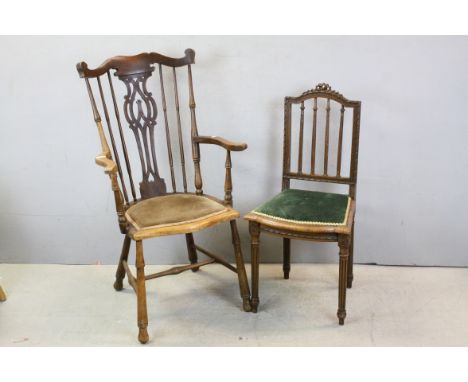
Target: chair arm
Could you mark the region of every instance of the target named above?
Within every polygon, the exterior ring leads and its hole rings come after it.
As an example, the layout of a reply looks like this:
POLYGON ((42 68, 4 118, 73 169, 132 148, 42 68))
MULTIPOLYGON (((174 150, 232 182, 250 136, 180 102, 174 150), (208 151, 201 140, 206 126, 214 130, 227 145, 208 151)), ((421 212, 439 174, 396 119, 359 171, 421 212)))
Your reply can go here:
POLYGON ((115 174, 117 171, 117 164, 104 153, 102 153, 95 157, 95 163, 104 168, 105 173, 111 175, 111 174, 115 174))
POLYGON ((196 136, 192 138, 195 143, 210 144, 214 144, 222 147, 227 150, 232 151, 242 151, 248 148, 246 143, 233 142, 218 136, 196 136))

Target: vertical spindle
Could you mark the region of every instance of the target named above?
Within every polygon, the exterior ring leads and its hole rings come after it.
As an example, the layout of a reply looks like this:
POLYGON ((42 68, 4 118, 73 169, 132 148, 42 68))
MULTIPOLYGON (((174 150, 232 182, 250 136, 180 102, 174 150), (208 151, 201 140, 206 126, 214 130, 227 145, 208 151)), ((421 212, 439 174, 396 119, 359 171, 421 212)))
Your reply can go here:
POLYGON ((117 150, 115 141, 112 129, 109 115, 100 78, 98 75, 97 79, 99 91, 103 108, 104 114, 108 128, 109 134, 114 155, 119 175, 123 193, 126 203, 130 202, 129 201, 124 179, 122 173, 119 155, 117 150))
POLYGON ((300 117, 300 122, 299 143, 298 164, 298 173, 302 173, 302 169, 303 151, 303 142, 304 122, 304 111, 305 107, 304 105, 304 101, 302 101, 301 104, 300 108, 301 112, 300 117))
POLYGON ((175 67, 173 67, 174 84, 175 102, 177 117, 178 134, 181 163, 183 178, 183 184, 184 192, 187 192, 187 181, 186 176, 185 161, 183 143, 182 131, 181 124, 180 111, 178 91, 177 78, 175 67))
POLYGON ((324 158, 324 175, 328 175, 328 163, 329 143, 329 139, 330 119, 330 99, 327 99, 326 114, 326 124, 325 137, 324 158))
POLYGON ((110 151, 104 132, 101 121, 101 118, 99 114, 89 80, 88 78, 85 78, 87 89, 91 104, 94 118, 97 127, 101 145, 101 149, 103 153, 107 158, 111 159, 112 157, 110 151))
POLYGON ((193 143, 193 137, 198 136, 198 132, 196 118, 195 110, 196 106, 194 96, 193 85, 192 78, 191 65, 188 65, 189 92, 189 105, 191 113, 191 126, 192 148, 192 154, 194 163, 195 171, 195 182, 196 194, 199 195, 203 194, 202 185, 202 181, 200 167, 200 162, 199 143, 193 143))
POLYGON ((340 119, 339 138, 338 142, 337 159, 337 177, 341 177, 341 171, 342 151, 343 130, 344 120, 344 115, 345 109, 343 104, 340 111, 340 119))
POLYGON ((311 175, 315 174, 315 170, 316 150, 316 140, 317 120, 317 109, 318 111, 317 103, 317 99, 315 96, 314 100, 313 111, 312 134, 312 138, 311 159, 311 175))
POLYGON ((162 66, 163 65, 159 64, 159 74, 160 78, 161 94, 163 110, 165 123, 166 138, 168 151, 169 164, 170 164, 171 177, 173 192, 176 193, 176 187, 174 171, 172 151, 171 144, 170 134, 168 121, 167 110, 166 99, 163 80, 162 70, 162 66))

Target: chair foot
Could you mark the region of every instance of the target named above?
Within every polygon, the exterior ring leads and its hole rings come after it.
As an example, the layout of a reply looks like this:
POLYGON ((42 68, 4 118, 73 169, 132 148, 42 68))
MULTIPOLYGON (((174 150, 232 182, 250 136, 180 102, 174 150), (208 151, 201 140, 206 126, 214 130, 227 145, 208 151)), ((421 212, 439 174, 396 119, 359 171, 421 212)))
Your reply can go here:
POLYGON ((141 344, 145 344, 149 341, 149 337, 146 326, 143 328, 139 328, 139 332, 138 339, 141 344))
POLYGON ((339 325, 344 325, 344 321, 346 316, 346 310, 338 310, 337 315, 337 316, 339 319, 339 325))
POLYGON ((251 312, 256 313, 257 313, 258 310, 259 300, 258 298, 253 298, 251 301, 251 312))
POLYGON ((243 310, 246 312, 251 312, 252 310, 252 306, 250 300, 251 299, 245 298, 243 300, 243 310))
POLYGON ((350 289, 352 288, 353 280, 353 276, 349 277, 348 276, 347 283, 347 288, 350 289))
POLYGON ((115 281, 113 286, 116 291, 121 291, 123 288, 123 281, 121 280, 117 280, 115 281))
POLYGON ((192 272, 197 272, 199 269, 199 267, 191 269, 192 272))
POLYGON ((289 279, 289 271, 284 271, 284 279, 289 279))

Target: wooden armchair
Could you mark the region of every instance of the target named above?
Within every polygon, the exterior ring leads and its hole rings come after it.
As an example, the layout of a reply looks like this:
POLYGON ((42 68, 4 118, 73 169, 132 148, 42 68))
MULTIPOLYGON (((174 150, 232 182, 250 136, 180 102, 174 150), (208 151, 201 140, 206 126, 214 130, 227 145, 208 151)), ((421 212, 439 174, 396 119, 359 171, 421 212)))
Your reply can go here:
POLYGON ((218 263, 237 273, 244 310, 251 311, 250 295, 236 222, 239 214, 232 206, 231 151, 242 151, 248 148, 246 144, 232 142, 216 136, 198 136, 191 66, 194 62, 195 52, 188 48, 183 58, 171 58, 155 53, 145 53, 134 56, 119 56, 111 58, 95 69, 90 69, 84 61, 76 65, 79 74, 85 81, 100 139, 102 152, 96 158, 96 163, 104 168, 111 181, 120 230, 125 237, 113 287, 118 291, 123 288, 123 279, 127 274, 129 283, 137 294, 139 341, 144 344, 148 341, 147 324, 148 326, 145 281, 159 277, 177 274, 187 270, 197 271, 200 267, 212 263, 218 263), (185 234, 190 265, 178 266, 156 274, 146 275, 144 270, 143 239, 174 234, 185 234), (200 144, 214 144, 226 150, 224 200, 203 194, 200 164, 200 144), (193 233, 200 230, 229 221, 236 260, 236 268, 220 257, 195 244, 193 233), (190 115, 190 138, 193 163, 195 193, 188 190, 181 112, 177 75, 185 67, 188 86, 188 99, 190 115), (124 125, 128 125, 135 139, 142 175, 138 192, 135 186, 130 157, 131 152, 126 145, 124 125), (160 141, 168 147, 166 152, 171 181, 171 190, 167 190, 166 181, 160 176, 156 146, 160 141), (158 105, 150 90, 149 78, 155 82, 159 93, 163 114, 163 126, 159 130, 157 125, 158 105), (127 261, 131 240, 136 241, 136 277, 132 274, 127 261), (174 142, 178 146, 182 183, 177 185, 174 159, 172 149, 174 142), (174 108, 168 108, 167 88, 164 84, 164 78, 169 76, 172 84, 174 108), (114 70, 118 79, 122 89, 115 88, 111 74, 114 70), (207 256, 208 260, 198 261, 197 251, 207 256), (123 105, 121 105, 118 90, 123 90, 123 105), (101 115, 104 115, 107 133, 102 124, 101 115), (177 130, 171 134, 171 125, 177 130), (110 149, 106 134, 112 143, 110 149), (170 124, 171 115, 175 122, 170 124), (120 116, 123 109, 124 119, 120 116), (152 77, 154 71, 158 74, 152 77))
POLYGON ((327 84, 319 84, 312 90, 307 91, 298 97, 285 97, 283 169, 282 180, 282 192, 267 202, 256 208, 244 217, 248 220, 251 237, 252 271, 252 311, 257 312, 259 301, 258 289, 259 279, 259 239, 261 231, 283 238, 283 270, 285 279, 289 279, 290 267, 290 239, 297 239, 328 242, 338 242, 339 250, 339 287, 338 312, 339 324, 343 326, 346 315, 345 305, 346 295, 346 287, 351 288, 353 279, 353 243, 360 119, 361 102, 357 101, 350 101, 334 90, 327 84), (290 188, 291 180, 326 182, 349 185, 348 195, 295 189, 290 188), (345 113, 346 109, 351 109, 350 134, 349 176, 342 171, 345 113), (293 105, 297 109, 299 125, 297 129, 297 157, 296 169, 292 171, 292 135, 293 105), (311 171, 305 171, 306 163, 304 159, 304 142, 306 135, 310 138, 311 145, 309 162, 311 171), (335 143, 331 143, 331 121, 335 121, 338 126, 335 143), (310 130, 305 125, 305 112, 307 103, 310 111, 310 130), (319 111, 321 113, 324 130, 319 143, 319 111), (333 159, 337 171, 332 176, 330 163, 333 159), (332 103, 336 112, 335 119, 331 119, 332 103), (336 149, 336 156, 331 159, 332 149, 336 149))

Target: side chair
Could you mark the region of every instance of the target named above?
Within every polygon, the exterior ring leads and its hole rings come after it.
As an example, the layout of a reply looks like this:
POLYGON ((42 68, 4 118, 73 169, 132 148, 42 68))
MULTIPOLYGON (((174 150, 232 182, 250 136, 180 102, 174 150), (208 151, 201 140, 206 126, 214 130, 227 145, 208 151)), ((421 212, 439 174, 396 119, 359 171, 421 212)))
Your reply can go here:
POLYGON ((202 266, 213 263, 221 264, 237 274, 244 311, 251 311, 250 294, 236 221, 240 214, 232 206, 231 151, 242 151, 248 148, 246 144, 232 142, 216 136, 200 136, 198 132, 192 74, 195 52, 188 48, 182 58, 172 58, 156 53, 144 53, 133 56, 117 56, 107 60, 95 69, 90 69, 85 62, 77 63, 78 74, 85 82, 99 136, 102 152, 94 159, 110 177, 120 231, 124 236, 122 250, 116 273, 114 288, 118 291, 122 290, 124 276, 137 295, 137 323, 139 330, 138 338, 141 343, 149 341, 146 295, 146 281, 168 275, 173 275, 189 270, 196 271, 202 266), (184 234, 190 264, 176 267, 154 274, 145 275, 145 262, 143 252, 143 241, 151 237, 184 234), (200 163, 200 144, 216 145, 226 150, 224 194, 223 200, 204 194, 200 163), (236 266, 196 244, 193 233, 229 221, 236 262, 236 266), (189 191, 187 176, 189 162, 186 165, 183 134, 189 135, 194 175, 194 191, 189 191), (141 181, 135 185, 136 173, 132 171, 131 152, 126 143, 127 133, 134 137, 138 154, 135 159, 141 166, 141 181), (187 111, 190 115, 190 126, 184 126, 181 110, 182 92, 179 92, 178 75, 187 81, 187 111), (128 264, 129 249, 132 241, 136 243, 136 278, 132 273, 128 264), (167 158, 170 186, 166 184, 159 167, 163 154, 167 158), (205 254, 209 258, 199 262, 198 253, 205 254), (158 105, 163 119, 158 127, 158 105), (157 146, 166 146, 167 150, 157 151, 157 146), (153 90, 159 94, 159 102, 153 95, 153 90), (165 80, 171 83, 171 87, 165 86, 165 80), (119 80, 114 86, 113 76, 119 80), (102 115, 108 131, 103 126, 102 115), (178 149, 173 154, 173 145, 178 149))
POLYGON ((339 324, 343 326, 346 315, 346 288, 352 288, 353 273, 354 215, 355 217, 361 102, 349 100, 334 90, 327 84, 323 83, 297 97, 286 97, 284 103, 284 131, 282 188, 281 192, 249 213, 244 218, 248 220, 251 239, 252 275, 252 311, 257 313, 259 302, 259 242, 261 232, 278 236, 283 238, 283 271, 285 280, 289 278, 290 268, 290 241, 294 239, 324 242, 337 242, 339 247, 339 290, 337 315, 339 320, 339 324), (323 182, 340 184, 349 186, 347 194, 303 190, 290 187, 291 180, 323 182), (349 118, 351 132, 348 171, 342 165, 345 118, 349 118), (310 137, 310 157, 304 158, 304 137, 310 137), (293 139, 298 152, 294 154, 294 170, 292 164, 293 152, 292 147, 293 139), (309 123, 305 126, 306 109, 309 113, 309 123), (336 122, 335 134, 332 134, 332 121, 336 122), (297 114, 297 118, 293 119, 293 106, 297 114), (335 165, 333 175, 331 163, 332 159, 335 165), (335 118, 331 118, 332 110, 336 111, 335 118), (293 120, 298 122, 293 130, 293 120), (336 156, 331 158, 332 153, 336 152, 336 156), (298 133, 293 138, 293 131, 298 133), (337 139, 332 142, 332 136, 337 139))

